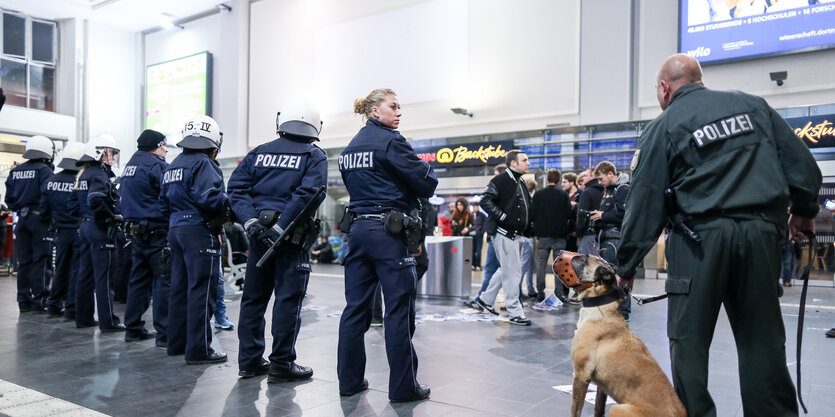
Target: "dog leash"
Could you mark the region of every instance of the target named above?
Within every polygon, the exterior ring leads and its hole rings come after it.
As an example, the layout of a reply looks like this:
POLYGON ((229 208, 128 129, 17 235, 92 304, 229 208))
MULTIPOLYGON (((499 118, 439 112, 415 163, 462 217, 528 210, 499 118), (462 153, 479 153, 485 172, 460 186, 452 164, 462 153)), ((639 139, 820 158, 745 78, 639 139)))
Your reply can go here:
POLYGON ((656 301, 664 299, 668 297, 668 294, 664 294, 652 297, 640 298, 633 295, 632 297, 636 302, 638 305, 642 305, 656 301))
POLYGON ((818 243, 814 232, 810 231, 801 232, 806 235, 808 239, 810 247, 809 251, 808 262, 804 269, 800 278, 803 282, 801 293, 798 319, 796 357, 797 367, 796 369, 797 375, 796 381, 797 385, 796 389, 799 402, 805 414, 809 414, 802 398, 801 389, 801 352, 806 301, 809 278, 818 243))

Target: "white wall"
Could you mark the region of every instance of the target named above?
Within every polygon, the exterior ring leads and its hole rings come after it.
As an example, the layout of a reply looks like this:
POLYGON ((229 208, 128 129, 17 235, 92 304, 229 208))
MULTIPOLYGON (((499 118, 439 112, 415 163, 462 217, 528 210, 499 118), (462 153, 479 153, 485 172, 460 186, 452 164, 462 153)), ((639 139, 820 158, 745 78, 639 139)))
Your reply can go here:
MULTIPOLYGON (((145 37, 145 65, 151 65, 208 50, 213 55, 212 106, 212 116, 218 123, 224 133, 224 144, 220 152, 221 157, 243 155, 246 151, 246 138, 239 132, 245 132, 246 120, 239 113, 240 107, 246 105, 246 91, 239 86, 239 62, 246 59, 246 50, 239 45, 239 37, 247 37, 247 27, 240 28, 247 22, 239 20, 241 13, 247 14, 246 7, 237 7, 238 1, 232 11, 215 14, 183 25, 185 29, 174 28, 150 34, 145 37)), ((144 74, 138 74, 139 82, 144 85, 144 74)), ((144 112, 144 106, 139 110, 144 112)))
POLYGON ((629 120, 632 97, 631 83, 632 79, 632 24, 631 19, 632 1, 617 0, 582 1, 581 29, 580 124, 606 123, 629 120))
MULTIPOLYGON (((710 88, 739 90, 764 97, 772 107, 778 108, 829 103, 835 102, 835 71, 831 70, 835 57, 835 49, 708 66, 703 68, 705 85, 710 88), (769 72, 788 70, 788 79, 781 88, 769 79, 769 72)), ((636 87, 641 111, 635 118, 650 119, 661 113, 655 95, 655 73, 666 57, 677 52, 677 2, 666 0, 644 0, 640 2, 639 61, 639 81, 636 87)))
MULTIPOLYGON (((499 0, 465 1, 470 13, 461 25, 468 25, 467 60, 462 93, 453 93, 450 97, 419 102, 401 93, 398 98, 404 103, 401 129, 405 136, 416 139, 541 128, 550 123, 571 122, 576 124, 579 119, 579 27, 580 1, 520 0, 511 3, 499 0), (451 113, 451 107, 465 107, 476 115, 472 119, 451 113)), ((393 9, 408 8, 419 11, 430 9, 432 1, 396 0, 386 2, 325 0, 314 2, 299 0, 262 0, 251 5, 249 127, 251 147, 274 138, 274 114, 289 98, 300 95, 316 95, 316 40, 336 27, 350 29, 342 32, 346 49, 362 45, 370 54, 343 57, 345 61, 326 70, 339 74, 352 72, 359 68, 369 72, 384 71, 387 86, 398 92, 434 90, 427 80, 418 85, 408 75, 410 71, 399 67, 403 62, 386 58, 396 57, 400 51, 390 52, 379 45, 407 45, 437 29, 431 16, 425 16, 426 21, 417 25, 394 21, 394 30, 384 23, 376 36, 362 33, 361 26, 350 24, 379 21, 375 17, 398 19, 399 13, 387 13, 393 9)), ((360 116, 352 114, 350 100, 340 112, 323 114, 322 146, 326 148, 345 145, 362 124, 360 116)), ((330 94, 335 97, 362 97, 371 90, 364 81, 345 77, 330 94)), ((432 51, 406 49, 407 53, 420 54, 417 60, 434 58, 432 51)))
MULTIPOLYGON (((136 72, 136 34, 107 25, 88 21, 87 86, 88 136, 94 137, 103 132, 114 134, 120 149, 128 156, 136 150, 136 139, 141 131, 141 126, 137 125, 135 114, 140 111, 135 83, 140 76, 136 72)), ((85 143, 90 138, 82 138, 85 143)))

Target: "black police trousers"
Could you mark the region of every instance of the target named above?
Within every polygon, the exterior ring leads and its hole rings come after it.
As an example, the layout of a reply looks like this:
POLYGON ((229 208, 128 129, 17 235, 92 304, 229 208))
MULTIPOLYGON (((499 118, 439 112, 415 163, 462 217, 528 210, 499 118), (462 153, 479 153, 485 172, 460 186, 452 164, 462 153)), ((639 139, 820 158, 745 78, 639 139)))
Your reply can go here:
POLYGON ((255 266, 267 249, 259 240, 250 240, 250 253, 248 258, 238 326, 239 348, 238 362, 240 370, 253 370, 260 365, 265 348, 265 311, 272 295, 276 295, 272 312, 271 332, 273 340, 269 358, 271 371, 289 370, 297 356, 294 346, 301 326, 300 314, 303 300, 307 289, 311 268, 308 253, 300 248, 286 243, 275 252, 273 258, 260 268, 255 266))
POLYGON ((42 217, 30 210, 27 216, 20 218, 15 228, 15 252, 18 259, 17 282, 17 301, 20 307, 30 307, 36 309, 41 309, 45 307, 47 300, 49 288, 46 271, 49 259, 49 242, 43 239, 47 236, 48 225, 42 217))
POLYGON ((172 355, 185 354, 186 361, 206 360, 215 352, 211 347, 212 337, 209 320, 213 314, 217 295, 217 285, 221 269, 221 252, 219 235, 214 235, 203 225, 173 227, 169 229, 168 240, 171 250, 172 269, 169 302, 167 336, 167 354, 172 355))
POLYGON ((692 222, 693 229, 703 237, 700 245, 674 231, 669 237, 667 247, 669 274, 665 286, 669 295, 667 324, 674 386, 689 416, 717 416, 716 408, 708 390, 708 356, 720 307, 724 305, 736 342, 743 409, 745 416, 798 416, 794 386, 786 366, 785 332, 777 291, 781 263, 780 250, 780 234, 776 225, 762 220, 742 220, 726 218, 716 218, 692 222))
POLYGON ((77 258, 80 254, 80 240, 78 228, 59 228, 54 240, 55 250, 55 269, 48 300, 46 304, 48 309, 57 312, 63 308, 66 316, 71 317, 75 314, 75 286, 79 263, 77 258))
POLYGON ((166 334, 170 291, 170 281, 171 277, 170 260, 163 261, 162 252, 167 243, 167 234, 160 228, 158 233, 151 236, 145 241, 131 240, 132 254, 132 268, 128 286, 125 319, 126 331, 128 335, 134 334, 138 335, 145 331, 145 323, 142 319, 143 313, 148 309, 151 297, 153 297, 153 324, 157 334, 155 339, 159 342, 167 342, 166 334))
POLYGON ((377 284, 381 282, 385 303, 385 315, 384 319, 386 351, 390 370, 389 383, 389 399, 398 400, 412 397, 419 386, 416 378, 418 361, 411 339, 415 330, 416 260, 408 251, 403 238, 389 235, 382 223, 376 220, 357 220, 353 223, 348 237, 350 250, 345 260, 345 295, 347 304, 340 319, 337 369, 340 392, 349 392, 357 390, 363 382, 366 363, 364 335, 370 326, 372 315, 371 306, 377 284))
POLYGON ((84 220, 80 227, 81 243, 79 269, 76 285, 76 323, 81 326, 88 325, 93 322, 94 310, 98 309, 99 329, 106 330, 116 327, 120 324, 120 320, 113 311, 113 295, 110 283, 111 267, 115 251, 115 244, 107 238, 107 230, 101 230, 92 220, 84 220))

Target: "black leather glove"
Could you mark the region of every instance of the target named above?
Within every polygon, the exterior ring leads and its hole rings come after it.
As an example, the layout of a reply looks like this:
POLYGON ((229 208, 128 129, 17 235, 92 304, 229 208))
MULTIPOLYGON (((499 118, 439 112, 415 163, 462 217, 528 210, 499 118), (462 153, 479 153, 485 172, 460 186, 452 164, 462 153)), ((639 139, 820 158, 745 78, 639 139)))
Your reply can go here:
POLYGON ((231 217, 231 211, 229 207, 226 207, 221 214, 215 216, 206 221, 206 225, 209 231, 214 235, 220 234, 222 230, 223 226, 231 217))
POLYGON ((271 227, 267 229, 262 233, 261 238, 262 242, 269 246, 273 245, 278 239, 284 231, 277 223, 271 227))
POLYGON ((283 232, 282 228, 276 224, 274 224, 270 227, 264 224, 256 218, 252 218, 245 223, 245 229, 249 238, 252 240, 259 241, 266 246, 272 246, 283 232))
POLYGON ((125 221, 123 216, 118 214, 113 214, 110 218, 106 219, 106 227, 107 239, 112 242, 115 238, 116 234, 123 228, 125 221))
POLYGON ((169 247, 167 243, 166 246, 163 247, 161 251, 161 261, 164 263, 170 263, 171 250, 170 245, 169 247))

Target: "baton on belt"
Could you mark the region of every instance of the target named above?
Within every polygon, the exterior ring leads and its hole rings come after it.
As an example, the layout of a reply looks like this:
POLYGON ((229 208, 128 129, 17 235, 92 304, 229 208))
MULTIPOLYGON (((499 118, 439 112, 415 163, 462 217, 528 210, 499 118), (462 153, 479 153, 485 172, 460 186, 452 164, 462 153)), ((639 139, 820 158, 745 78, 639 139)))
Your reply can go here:
POLYGON ((275 251, 290 233, 294 231, 296 224, 306 216, 311 207, 313 207, 315 202, 317 208, 320 203, 318 201, 319 197, 325 192, 326 186, 322 185, 314 194, 295 218, 291 221, 287 227, 272 244, 258 261, 256 265, 259 268, 270 259, 275 251))

